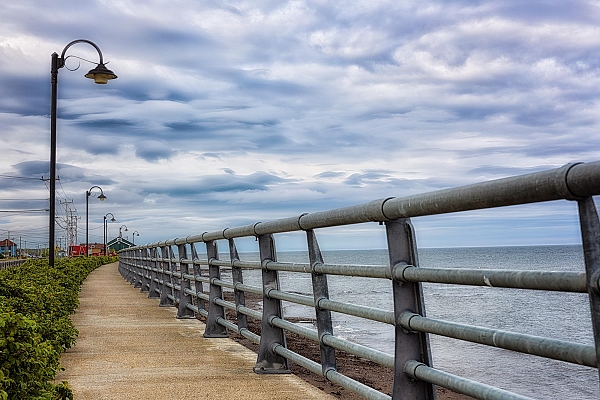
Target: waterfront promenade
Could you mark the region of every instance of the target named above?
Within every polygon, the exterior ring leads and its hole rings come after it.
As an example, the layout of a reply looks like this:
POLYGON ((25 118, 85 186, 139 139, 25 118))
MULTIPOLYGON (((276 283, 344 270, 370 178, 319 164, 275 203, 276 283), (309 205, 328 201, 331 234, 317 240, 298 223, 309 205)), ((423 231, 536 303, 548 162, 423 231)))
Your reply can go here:
POLYGON ((72 389, 76 400, 135 399, 334 399, 294 375, 258 375, 251 370, 256 361, 256 354, 230 339, 203 339, 204 324, 196 319, 175 319, 176 309, 172 307, 158 307, 158 299, 150 299, 123 279, 117 271, 118 262, 100 267, 92 272, 85 281, 79 297, 80 305, 72 320, 79 331, 79 337, 75 346, 61 356, 61 366, 66 370, 58 374, 56 381, 67 380, 72 389))

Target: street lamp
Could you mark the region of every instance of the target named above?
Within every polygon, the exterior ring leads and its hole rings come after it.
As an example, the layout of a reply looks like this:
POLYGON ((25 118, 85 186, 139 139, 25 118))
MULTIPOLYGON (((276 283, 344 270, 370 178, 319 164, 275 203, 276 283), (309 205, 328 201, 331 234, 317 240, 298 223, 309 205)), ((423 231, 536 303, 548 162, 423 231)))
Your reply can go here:
POLYGON ((111 219, 110 222, 116 222, 116 220, 113 214, 111 213, 107 213, 104 217, 104 242, 104 254, 105 256, 108 255, 107 248, 107 219, 108 215, 111 215, 111 219))
POLYGON ((89 236, 88 220, 89 198, 92 193, 92 190, 95 188, 99 189, 101 193, 98 197, 99 201, 103 201, 107 198, 106 197, 103 193, 103 189, 98 186, 93 186, 87 191, 86 192, 86 256, 89 256, 89 239, 88 234, 89 236))
POLYGON ((139 233, 138 231, 134 231, 132 234, 132 244, 135 245, 135 239, 136 233, 139 238, 139 233))
POLYGON ((119 238, 122 238, 122 228, 125 227, 125 230, 127 233, 128 229, 126 225, 121 225, 121 227, 119 229, 119 238))
POLYGON ((58 70, 64 67, 66 59, 71 56, 65 57, 67 50, 76 43, 86 43, 91 45, 97 50, 99 57, 99 64, 85 75, 86 78, 94 79, 94 82, 98 84, 106 84, 108 80, 118 78, 114 73, 105 67, 102 54, 98 46, 89 40, 81 39, 71 42, 65 46, 60 57, 55 52, 51 56, 51 83, 52 87, 51 108, 51 139, 50 162, 50 178, 49 223, 49 266, 54 267, 55 216, 56 186, 56 131, 57 109, 57 94, 58 70))

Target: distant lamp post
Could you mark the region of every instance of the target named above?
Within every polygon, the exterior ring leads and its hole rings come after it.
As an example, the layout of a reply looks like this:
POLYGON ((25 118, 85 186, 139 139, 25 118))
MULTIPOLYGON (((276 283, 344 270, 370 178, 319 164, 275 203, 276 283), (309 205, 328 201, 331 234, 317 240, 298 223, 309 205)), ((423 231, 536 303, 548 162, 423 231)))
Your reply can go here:
POLYGON ((124 231, 127 232, 128 230, 127 226, 125 225, 121 225, 119 229, 119 238, 122 238, 122 230, 123 226, 125 228, 124 231))
POLYGON ((132 234, 132 244, 135 245, 135 239, 136 233, 139 238, 139 233, 138 231, 134 231, 132 234))
MULTIPOLYGON (((78 43, 86 43, 92 46, 97 50, 99 57, 99 62, 96 67, 88 72, 84 77, 92 79, 98 84, 106 84, 109 80, 118 78, 113 72, 105 67, 102 53, 97 45, 89 40, 81 39, 71 42, 65 46, 60 57, 55 52, 51 56, 51 82, 52 86, 51 109, 51 139, 50 162, 50 178, 49 223, 49 266, 53 268, 54 264, 55 218, 56 186, 56 140, 57 102, 57 93, 58 73, 59 69, 65 67, 65 60, 71 56, 65 57, 67 50, 72 46, 78 43)), ((80 57, 72 56, 78 58, 80 57)))
POLYGON ((104 217, 104 223, 103 228, 104 234, 104 254, 105 256, 108 255, 107 248, 107 218, 110 214, 111 217, 110 222, 116 222, 116 220, 113 214, 111 213, 107 213, 104 217))
POLYGON ((86 192, 86 256, 89 256, 89 228, 88 224, 89 220, 88 214, 89 204, 89 198, 92 194, 92 190, 96 188, 100 190, 101 194, 97 196, 100 201, 105 201, 106 197, 103 193, 103 189, 98 186, 93 186, 87 191, 86 192))

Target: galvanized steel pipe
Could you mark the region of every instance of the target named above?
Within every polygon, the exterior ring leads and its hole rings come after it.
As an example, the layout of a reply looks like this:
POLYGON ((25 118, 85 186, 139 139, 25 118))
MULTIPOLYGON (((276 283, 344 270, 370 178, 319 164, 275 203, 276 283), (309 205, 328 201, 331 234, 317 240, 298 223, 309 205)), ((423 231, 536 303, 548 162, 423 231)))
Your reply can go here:
POLYGON ((438 320, 425 317, 406 311, 400 315, 400 326, 407 330, 430 333, 453 338, 515 351, 592 367, 597 367, 595 347, 590 345, 585 345, 548 338, 468 325, 438 320))
POLYGON ((431 383, 443 387, 448 388, 455 392, 464 394, 477 399, 486 400, 533 400, 532 398, 513 393, 494 387, 448 373, 435 369, 417 361, 412 360, 407 362, 404 368, 404 372, 412 378, 431 383))
POLYGON ((451 284, 470 285, 511 288, 540 290, 587 293, 585 272, 559 271, 527 271, 480 269, 469 269, 416 267, 408 265, 398 265, 394 270, 394 278, 406 282, 425 282, 451 284))

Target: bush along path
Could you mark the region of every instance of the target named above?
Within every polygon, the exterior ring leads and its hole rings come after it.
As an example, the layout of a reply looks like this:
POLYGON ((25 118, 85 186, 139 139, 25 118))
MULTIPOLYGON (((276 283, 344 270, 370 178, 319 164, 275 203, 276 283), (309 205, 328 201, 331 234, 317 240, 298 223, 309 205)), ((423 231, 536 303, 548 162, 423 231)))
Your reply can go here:
POLYGON ((60 368, 59 363, 60 355, 74 344, 78 333, 69 317, 78 307, 78 296, 82 283, 90 272, 101 265, 116 261, 118 257, 89 257, 58 260, 54 268, 49 268, 47 260, 30 260, 19 266, 0 270, 0 400, 17 399, 74 399, 66 381, 55 385, 51 382, 60 368))

